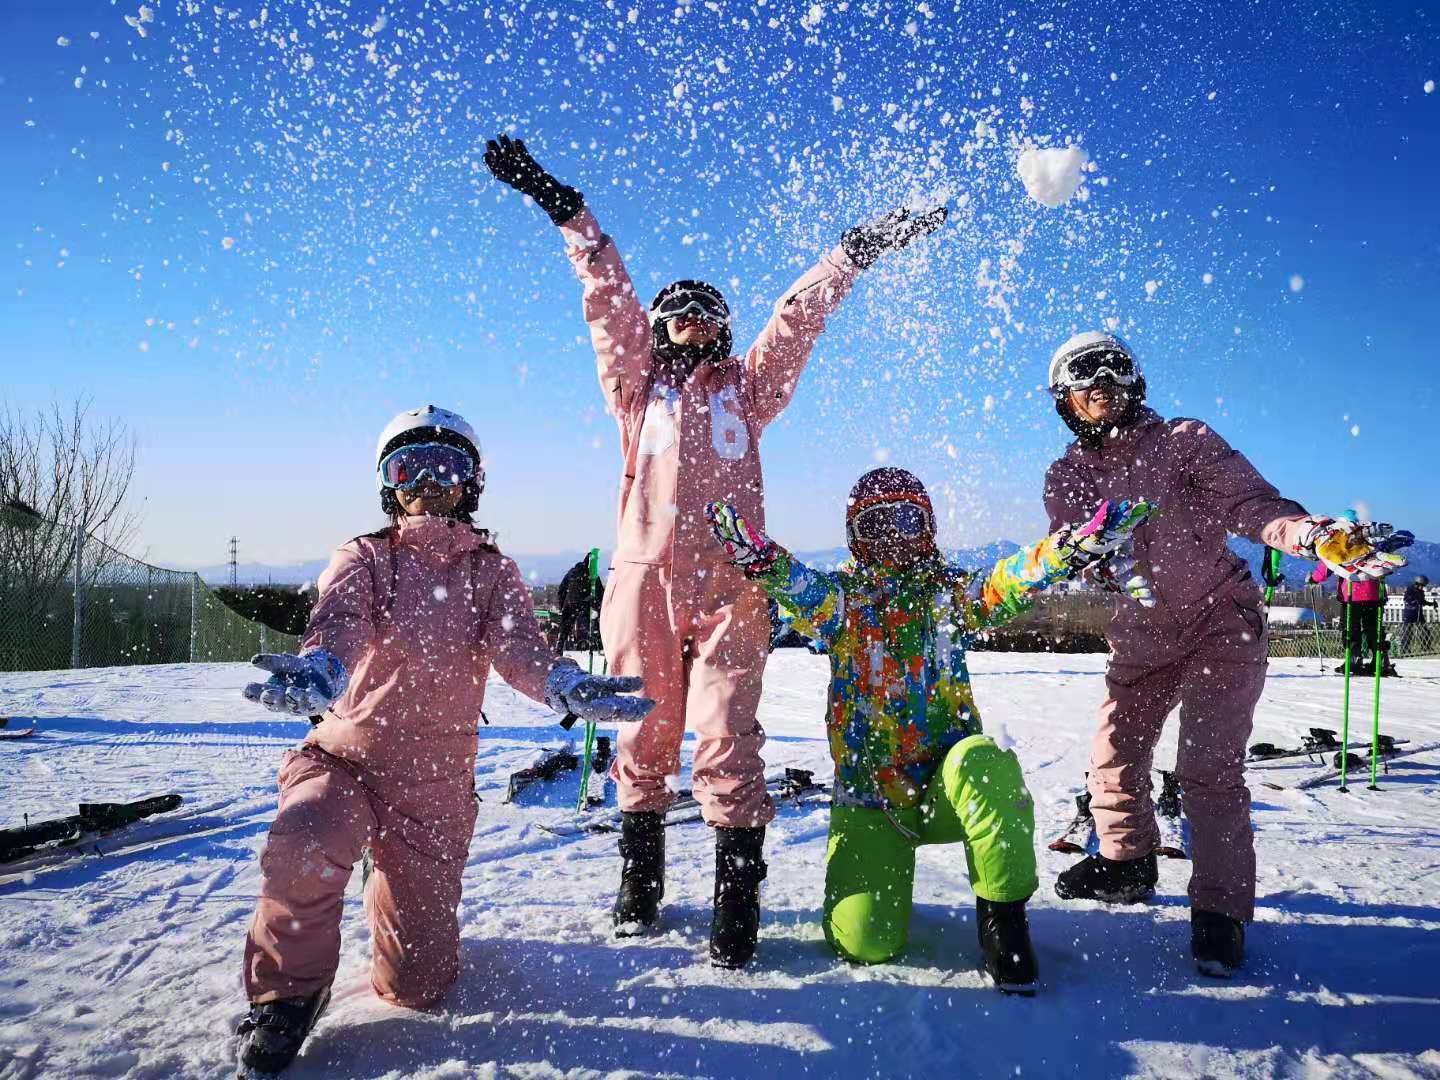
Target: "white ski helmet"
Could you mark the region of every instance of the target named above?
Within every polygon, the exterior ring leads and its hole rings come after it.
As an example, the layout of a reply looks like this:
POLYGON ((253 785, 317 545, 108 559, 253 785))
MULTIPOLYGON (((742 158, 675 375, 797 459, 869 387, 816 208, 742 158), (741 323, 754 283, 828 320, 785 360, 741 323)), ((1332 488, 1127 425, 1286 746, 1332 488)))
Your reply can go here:
POLYGON ((396 514, 398 507, 394 500, 394 493, 385 487, 381 479, 380 465, 386 455, 401 446, 426 442, 436 442, 455 446, 469 454, 475 462, 475 478, 466 482, 467 496, 458 509, 466 513, 474 512, 484 485, 485 477, 480 442, 472 426, 460 414, 432 405, 399 413, 384 428, 377 441, 375 460, 377 487, 380 492, 382 509, 388 514, 396 514))
POLYGON ((1047 384, 1052 390, 1073 388, 1077 382, 1087 382, 1099 372, 1105 371, 1120 385, 1131 385, 1142 377, 1139 364, 1132 349, 1124 339, 1117 334, 1097 331, 1086 331, 1072 336, 1055 351, 1050 362, 1047 384), (1081 373, 1071 373, 1076 360, 1093 358, 1087 367, 1099 366, 1081 373), (1107 359, 1117 362, 1107 364, 1107 359))

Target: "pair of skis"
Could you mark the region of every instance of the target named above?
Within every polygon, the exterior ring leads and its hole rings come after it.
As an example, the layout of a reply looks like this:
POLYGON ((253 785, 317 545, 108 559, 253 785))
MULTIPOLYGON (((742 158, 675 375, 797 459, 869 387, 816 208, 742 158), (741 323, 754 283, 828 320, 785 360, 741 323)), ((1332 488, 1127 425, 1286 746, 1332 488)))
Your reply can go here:
MULTIPOLYGON (((780 773, 766 778, 766 789, 777 802, 799 805, 823 804, 830 793, 830 787, 814 781, 813 771, 787 767, 780 773)), ((577 816, 570 822, 544 823, 539 827, 558 836, 574 837, 619 832, 623 814, 617 807, 577 816)), ((701 805, 689 789, 680 792, 665 814, 664 827, 670 827, 702 820, 701 805)))
MULTIPOLYGON (((1339 751, 1322 771, 1310 775, 1295 783, 1284 785, 1267 780, 1260 781, 1262 786, 1272 790, 1309 790, 1342 778, 1347 774, 1370 770, 1376 774, 1388 774, 1391 762, 1440 750, 1440 742, 1423 743, 1416 745, 1405 739, 1392 739, 1387 736, 1380 736, 1378 756, 1375 752, 1361 756, 1349 751, 1370 746, 1369 742, 1352 744, 1343 754, 1339 751)), ((1367 786, 1367 790, 1379 790, 1378 787, 1367 786)), ((1343 787, 1337 790, 1348 792, 1351 788, 1343 787)))
MULTIPOLYGON (((1160 838, 1154 853, 1160 857, 1185 860, 1189 858, 1189 827, 1183 813, 1178 780, 1173 771, 1160 770, 1162 788, 1156 803, 1156 819, 1160 838)), ((1098 839, 1090 806, 1091 794, 1086 791, 1076 796, 1077 813, 1059 836, 1047 845, 1049 850, 1069 854, 1092 854, 1098 852, 1098 839)))

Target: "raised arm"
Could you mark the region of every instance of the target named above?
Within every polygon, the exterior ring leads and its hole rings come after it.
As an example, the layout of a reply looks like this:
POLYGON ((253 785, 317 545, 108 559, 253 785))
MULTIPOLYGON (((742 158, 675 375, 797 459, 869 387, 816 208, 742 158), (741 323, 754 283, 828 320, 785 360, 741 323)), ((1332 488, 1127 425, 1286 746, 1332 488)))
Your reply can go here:
POLYGON ((568 256, 583 286, 583 310, 597 358, 597 374, 608 405, 618 415, 643 389, 651 352, 651 332, 648 316, 640 302, 612 238, 604 234, 579 191, 561 183, 534 160, 523 142, 501 135, 487 144, 485 163, 495 177, 534 201, 561 231, 568 256))
POLYGON ((1030 608, 1037 593, 1054 582, 1072 576, 1073 572, 1060 556, 1057 532, 999 561, 981 580, 976 598, 969 603, 967 626, 980 629, 1002 625, 1030 608))
POLYGON ((1132 534, 1155 510, 1155 505, 1141 501, 1106 501, 1100 502, 1086 521, 1062 526, 1047 537, 998 562, 981 583, 977 599, 970 605, 967 624, 975 628, 998 626, 1028 609, 1039 591, 1060 580, 1068 579, 1082 573, 1099 571, 1110 576, 1113 588, 1147 607, 1154 603, 1147 580, 1135 572, 1130 552, 1132 534))
POLYGON ((826 320, 848 294, 857 275, 885 253, 899 249, 939 227, 947 215, 943 205, 918 213, 903 207, 845 232, 840 244, 825 255, 790 287, 777 303, 767 325, 743 358, 750 388, 752 414, 762 428, 771 423, 788 404, 819 335, 824 331, 826 320))
POLYGON ((810 568, 749 523, 729 504, 711 502, 705 511, 716 539, 725 549, 729 560, 750 579, 755 582, 789 614, 799 630, 808 636, 829 643, 843 626, 845 595, 837 577, 810 568))
POLYGON ((608 405, 616 413, 632 404, 644 390, 652 353, 652 332, 648 316, 637 295, 613 239, 602 231, 589 208, 582 207, 578 214, 560 227, 567 255, 583 287, 582 307, 596 357, 598 378, 608 405))

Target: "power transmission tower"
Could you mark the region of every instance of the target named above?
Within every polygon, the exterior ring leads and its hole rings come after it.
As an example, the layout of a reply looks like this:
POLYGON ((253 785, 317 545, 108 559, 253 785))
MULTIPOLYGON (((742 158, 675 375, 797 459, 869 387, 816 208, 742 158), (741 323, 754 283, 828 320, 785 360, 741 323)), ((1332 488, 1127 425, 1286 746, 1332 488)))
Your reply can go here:
POLYGON ((238 537, 232 536, 229 542, 229 583, 232 588, 238 585, 238 537))

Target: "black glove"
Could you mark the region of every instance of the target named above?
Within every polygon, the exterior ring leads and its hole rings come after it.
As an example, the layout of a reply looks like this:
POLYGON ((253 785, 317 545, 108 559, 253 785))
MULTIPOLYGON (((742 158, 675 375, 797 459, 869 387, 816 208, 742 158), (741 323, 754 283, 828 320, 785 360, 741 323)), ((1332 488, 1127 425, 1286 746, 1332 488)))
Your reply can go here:
POLYGON ((915 215, 906 207, 897 208, 874 220, 852 228, 843 235, 841 244, 847 255, 859 268, 866 269, 885 253, 901 249, 917 238, 928 234, 938 228, 948 214, 943 205, 915 215))
POLYGON ((500 134, 493 140, 488 141, 484 159, 486 166, 497 179, 529 197, 547 214, 555 225, 560 226, 575 216, 584 206, 582 193, 573 188, 562 184, 534 160, 523 141, 500 134))

